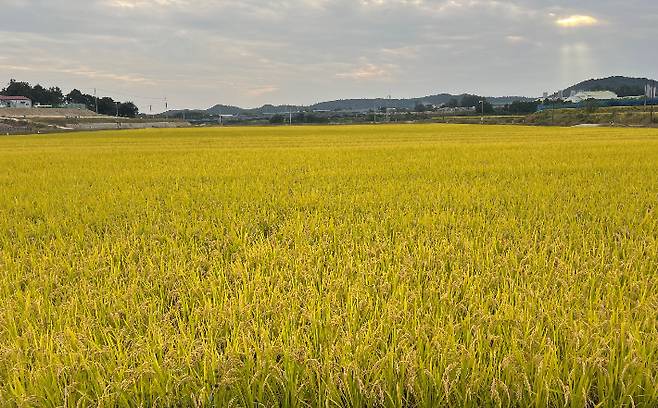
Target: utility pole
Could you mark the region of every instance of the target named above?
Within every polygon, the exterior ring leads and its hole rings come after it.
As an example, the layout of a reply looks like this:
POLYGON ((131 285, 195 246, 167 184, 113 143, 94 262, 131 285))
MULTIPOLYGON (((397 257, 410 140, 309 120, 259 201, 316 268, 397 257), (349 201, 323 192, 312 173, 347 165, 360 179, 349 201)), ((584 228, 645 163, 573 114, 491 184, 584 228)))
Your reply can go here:
MULTIPOLYGON (((651 88, 649 84, 648 83, 645 87, 645 96, 644 101, 645 113, 648 109, 647 108, 648 102, 648 98, 651 91, 651 88)), ((650 124, 652 121, 652 114, 650 117, 651 121, 650 124)))
POLYGON ((485 108, 485 102, 486 101, 482 100, 481 99, 480 104, 482 104, 482 111, 481 122, 483 125, 484 121, 484 117, 485 113, 484 114, 485 108))
POLYGON ((292 106, 289 106, 289 125, 292 126, 292 106))
POLYGON ((386 105, 386 123, 391 122, 390 114, 391 104, 391 100, 392 98, 390 94, 387 96, 388 102, 386 105))
POLYGON ((97 115, 99 113, 98 108, 98 102, 97 91, 95 87, 94 89, 94 93, 95 105, 95 109, 97 115))
POLYGON ((119 116, 119 102, 115 102, 116 108, 116 118, 120 117, 119 116))
POLYGON ((648 85, 648 97, 651 97, 650 110, 650 124, 653 125, 654 121, 654 104, 656 96, 656 87, 654 86, 648 85))

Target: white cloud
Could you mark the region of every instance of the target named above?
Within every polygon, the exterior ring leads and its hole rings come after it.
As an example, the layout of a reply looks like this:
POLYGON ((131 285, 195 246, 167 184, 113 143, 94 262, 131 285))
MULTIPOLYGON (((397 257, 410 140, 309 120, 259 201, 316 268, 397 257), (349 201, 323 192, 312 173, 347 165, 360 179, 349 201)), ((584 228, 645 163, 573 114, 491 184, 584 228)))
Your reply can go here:
POLYGON ((594 17, 587 15, 572 15, 570 16, 561 18, 556 20, 556 24, 561 27, 569 28, 573 28, 587 26, 593 26, 599 24, 599 20, 594 17))
POLYGON ((407 59, 418 58, 422 54, 421 46, 402 46, 404 47, 390 48, 381 48, 381 54, 386 57, 398 59, 401 58, 407 59))
POLYGON ((259 97, 276 92, 280 89, 276 86, 272 85, 268 85, 264 86, 255 88, 252 88, 247 91, 247 94, 252 97, 259 97))
POLYGON ((391 78, 392 75, 391 70, 391 66, 380 66, 370 63, 357 67, 347 72, 340 73, 336 74, 336 77, 341 78, 346 78, 356 80, 370 81, 375 80, 382 80, 391 78))
POLYGON ((508 42, 513 44, 517 44, 526 42, 528 41, 525 37, 516 35, 510 35, 505 37, 508 42))
POLYGON ((108 4, 112 7, 127 9, 146 8, 158 7, 181 6, 190 5, 188 1, 182 0, 110 0, 108 4))
POLYGON ((0 64, 0 68, 12 71, 38 72, 42 72, 63 74, 67 74, 79 77, 83 77, 94 80, 102 79, 120 82, 131 83, 154 84, 154 81, 138 74, 132 74, 128 73, 124 74, 120 74, 97 70, 84 66, 77 66, 74 68, 69 68, 50 66, 36 66, 22 65, 0 64))

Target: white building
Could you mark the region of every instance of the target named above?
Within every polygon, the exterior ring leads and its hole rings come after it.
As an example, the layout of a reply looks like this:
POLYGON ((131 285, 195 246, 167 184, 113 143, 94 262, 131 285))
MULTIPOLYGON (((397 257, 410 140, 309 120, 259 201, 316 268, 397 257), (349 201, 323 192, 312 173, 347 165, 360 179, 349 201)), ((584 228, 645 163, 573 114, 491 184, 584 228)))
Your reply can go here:
POLYGON ((0 95, 0 107, 9 108, 32 108, 32 102, 29 98, 22 96, 8 96, 0 95))
POLYGON ((447 114, 452 114, 469 113, 476 112, 476 107, 442 107, 438 109, 437 108, 437 112, 447 114))
POLYGON ((578 103, 587 100, 591 99, 598 100, 609 100, 618 99, 618 95, 611 91, 582 91, 578 92, 572 92, 571 96, 565 100, 570 103, 578 103))

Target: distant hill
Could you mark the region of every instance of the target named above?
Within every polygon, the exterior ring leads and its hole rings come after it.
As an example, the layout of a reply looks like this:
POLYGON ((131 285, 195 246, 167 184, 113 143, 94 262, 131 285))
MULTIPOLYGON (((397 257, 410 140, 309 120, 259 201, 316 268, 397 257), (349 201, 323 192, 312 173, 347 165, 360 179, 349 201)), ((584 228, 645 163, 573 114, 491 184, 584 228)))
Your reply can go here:
MULTIPOLYGON (((471 95, 465 93, 455 95, 447 93, 441 93, 422 97, 398 99, 376 98, 347 99, 321 102, 309 106, 273 105, 267 105, 257 108, 246 109, 235 106, 219 104, 204 110, 174 110, 163 113, 167 116, 180 116, 183 112, 190 117, 198 116, 203 117, 221 115, 259 116, 264 115, 285 114, 289 112, 308 111, 344 111, 363 112, 382 108, 413 109, 419 104, 440 106, 448 103, 454 99, 459 101, 463 98, 471 95)), ((613 76, 608 78, 590 79, 566 88, 563 92, 566 97, 573 91, 593 91, 610 90, 621 96, 628 96, 643 95, 645 85, 650 84, 658 87, 658 81, 645 78, 636 78, 621 76, 613 76)), ((504 96, 502 97, 486 97, 487 101, 495 106, 504 106, 515 101, 528 102, 537 99, 521 96, 504 96)))
MULTIPOLYGON (((440 106, 449 102, 453 99, 460 100, 469 94, 454 95, 445 93, 422 97, 401 99, 376 98, 350 99, 321 102, 309 106, 285 105, 265 105, 258 108, 246 109, 234 106, 219 104, 204 110, 173 110, 165 112, 164 116, 179 116, 183 113, 193 116, 198 115, 255 115, 282 114, 290 112, 305 111, 368 111, 381 108, 413 109, 419 104, 440 106)), ((531 101, 535 99, 519 96, 505 96, 503 97, 486 97, 487 101, 496 106, 510 104, 515 101, 531 101)))
POLYGON ((658 81, 645 78, 636 78, 620 76, 614 76, 610 77, 597 79, 591 79, 584 81, 565 89, 563 93, 566 97, 573 91, 600 91, 607 90, 615 92, 620 96, 629 96, 644 95, 645 91, 644 90, 646 85, 658 86, 658 81))
POLYGON ((216 115, 220 114, 229 115, 236 115, 241 113, 245 110, 236 106, 218 104, 204 111, 209 114, 216 115))
MULTIPOLYGON (((180 116, 183 111, 186 115, 203 117, 219 115, 232 115, 253 116, 283 114, 290 112, 307 111, 346 111, 363 112, 382 108, 413 109, 419 104, 439 106, 443 104, 448 104, 452 99, 460 100, 470 94, 460 94, 456 95, 445 93, 441 93, 422 97, 399 99, 377 98, 347 99, 321 102, 309 106, 271 105, 265 105, 258 108, 246 109, 235 106, 219 104, 204 110, 177 110, 165 112, 164 116, 180 116)), ((612 76, 606 78, 590 79, 566 88, 563 92, 564 96, 568 96, 573 91, 593 91, 610 90, 621 96, 630 96, 643 95, 645 85, 650 84, 658 87, 658 81, 645 78, 636 78, 621 76, 612 76)), ((521 96, 506 96, 502 97, 486 97, 487 101, 496 107, 510 104, 515 101, 528 102, 537 99, 521 96)))
POLYGON ((426 104, 439 105, 447 103, 452 99, 460 99, 463 95, 440 94, 423 97, 403 99, 389 99, 385 98, 365 99, 350 99, 330 101, 318 103, 308 107, 313 110, 324 110, 335 111, 339 110, 348 111, 367 111, 383 107, 403 109, 413 109, 419 104, 426 104))
POLYGON ((287 113, 291 111, 296 112, 305 109, 308 107, 284 105, 277 106, 269 105, 263 105, 263 107, 247 109, 229 105, 217 104, 210 108, 203 110, 191 110, 187 109, 183 110, 170 110, 164 113, 165 116, 180 116, 183 112, 187 116, 191 117, 198 116, 239 115, 244 115, 248 116, 252 115, 279 114, 287 113))

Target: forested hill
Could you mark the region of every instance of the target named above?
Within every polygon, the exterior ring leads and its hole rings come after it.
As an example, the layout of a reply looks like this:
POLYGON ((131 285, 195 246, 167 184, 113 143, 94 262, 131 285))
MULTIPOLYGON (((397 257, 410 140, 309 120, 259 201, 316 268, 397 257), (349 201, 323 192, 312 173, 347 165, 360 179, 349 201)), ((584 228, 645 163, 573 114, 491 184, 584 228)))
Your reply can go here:
POLYGON ((645 87, 648 83, 653 86, 658 86, 658 82, 655 80, 644 78, 636 78, 621 76, 614 76, 610 77, 597 79, 591 79, 584 81, 565 89, 563 95, 568 96, 573 91, 596 91, 609 90, 614 92, 621 96, 630 96, 643 95, 645 92, 645 87))
MULTIPOLYGON (((452 101, 459 101, 468 96, 473 96, 468 94, 453 95, 445 93, 422 97, 403 99, 387 99, 383 98, 373 99, 352 99, 323 102, 312 105, 310 108, 314 110, 346 110, 363 111, 383 107, 405 109, 413 109, 419 104, 439 106, 443 104, 448 104, 452 101)), ((509 104, 515 101, 528 101, 533 99, 520 96, 510 96, 506 97, 487 97, 483 98, 493 105, 502 105, 509 104)))
MULTIPOLYGON (((528 102, 537 99, 522 96, 484 97, 464 93, 456 95, 445 93, 441 93, 422 97, 398 99, 380 98, 370 98, 348 99, 320 102, 309 106, 273 105, 266 105, 256 108, 246 109, 235 106, 219 104, 204 110, 167 111, 165 115, 176 116, 186 112, 203 116, 210 115, 248 115, 281 114, 300 111, 367 111, 384 108, 413 109, 420 104, 440 106, 444 104, 449 105, 472 106, 472 104, 462 104, 463 100, 477 100, 486 99, 491 105, 498 106, 508 105, 515 101, 528 102)), ((650 84, 658 87, 658 81, 642 78, 634 78, 622 76, 615 76, 606 78, 587 80, 565 89, 564 93, 567 97, 572 90, 579 91, 587 91, 610 90, 621 96, 643 95, 645 85, 650 84)))
POLYGON ((205 110, 171 110, 164 114, 170 116, 176 116, 184 112, 208 115, 246 115, 279 114, 308 110, 313 111, 368 111, 374 109, 388 108, 413 109, 418 105, 436 105, 451 104, 458 105, 461 101, 473 99, 485 99, 492 105, 503 105, 510 104, 515 101, 531 101, 535 99, 519 96, 491 97, 481 97, 476 95, 464 94, 455 95, 444 93, 422 97, 402 99, 372 98, 335 100, 317 103, 309 106, 287 105, 267 105, 257 108, 246 109, 234 106, 219 104, 205 110))

